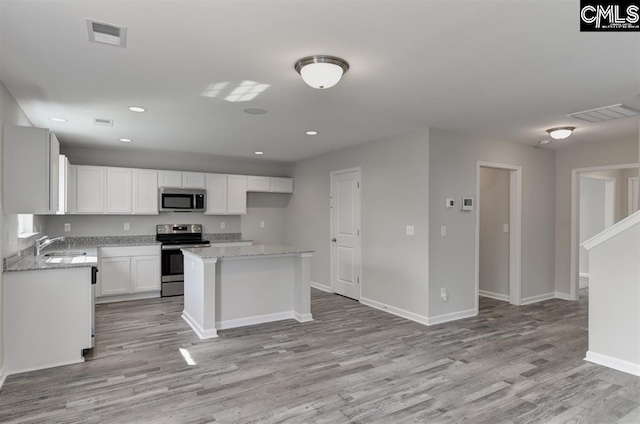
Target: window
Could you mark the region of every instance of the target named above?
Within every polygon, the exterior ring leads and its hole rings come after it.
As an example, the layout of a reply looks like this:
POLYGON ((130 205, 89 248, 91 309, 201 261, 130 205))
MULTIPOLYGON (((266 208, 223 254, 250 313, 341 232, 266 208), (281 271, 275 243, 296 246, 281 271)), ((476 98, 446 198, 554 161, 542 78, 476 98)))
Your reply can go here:
POLYGON ((18 238, 26 238, 31 236, 37 234, 34 228, 33 221, 33 214, 18 214, 18 238))

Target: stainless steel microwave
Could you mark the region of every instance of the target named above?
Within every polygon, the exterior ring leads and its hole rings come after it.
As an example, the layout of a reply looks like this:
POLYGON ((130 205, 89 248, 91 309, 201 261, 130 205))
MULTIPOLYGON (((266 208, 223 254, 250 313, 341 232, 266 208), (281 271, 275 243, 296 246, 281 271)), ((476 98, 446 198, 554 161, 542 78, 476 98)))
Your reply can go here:
POLYGON ((161 187, 159 190, 159 199, 158 203, 160 212, 204 212, 206 205, 206 191, 198 189, 185 189, 166 187, 161 187))

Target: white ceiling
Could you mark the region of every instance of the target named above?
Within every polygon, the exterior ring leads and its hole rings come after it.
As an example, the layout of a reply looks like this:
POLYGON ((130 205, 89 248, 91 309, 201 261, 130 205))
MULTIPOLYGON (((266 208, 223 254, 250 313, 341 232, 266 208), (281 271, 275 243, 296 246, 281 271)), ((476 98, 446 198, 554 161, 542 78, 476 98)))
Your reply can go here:
POLYGON ((619 103, 640 107, 640 33, 580 33, 578 1, 311 1, 150 1, 58 1, 2 0, 0 78, 35 125, 54 129, 63 144, 123 148, 120 137, 134 138, 131 148, 204 153, 250 158, 255 150, 265 150, 264 160, 293 161, 425 126, 431 126, 490 138, 533 144, 546 137, 545 129, 568 124, 579 128, 569 140, 555 145, 638 137, 638 120, 634 118, 591 124, 565 116, 569 113, 619 103), (305 85, 292 67, 299 58, 315 54, 329 54, 345 58, 352 67, 336 87, 318 91, 305 85), (127 27, 127 49, 88 42, 86 18, 127 27), (270 86, 252 101, 231 103, 223 99, 232 87, 247 79, 270 86), (201 96, 210 84, 228 82, 227 89, 215 98, 201 96), (249 115, 242 111, 246 106, 267 108, 267 115, 249 115), (114 127, 93 126, 93 117, 114 119, 114 127), (149 111, 140 115, 126 110, 131 104, 146 107, 149 111), (49 117, 66 117, 67 123, 53 123, 49 117), (319 136, 305 136, 305 130, 318 130, 319 136))

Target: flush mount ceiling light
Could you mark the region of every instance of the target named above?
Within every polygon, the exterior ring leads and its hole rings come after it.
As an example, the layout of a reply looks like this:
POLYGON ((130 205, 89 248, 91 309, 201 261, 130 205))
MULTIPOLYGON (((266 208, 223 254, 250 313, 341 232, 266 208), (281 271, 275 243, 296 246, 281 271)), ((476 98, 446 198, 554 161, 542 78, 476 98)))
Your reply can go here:
POLYGON ((56 122, 67 122, 67 120, 63 118, 53 117, 51 117, 50 120, 56 122))
POLYGON ((550 137, 556 140, 560 140, 568 138, 572 133, 575 129, 575 127, 560 127, 556 128, 553 128, 546 131, 549 133, 550 137))
POLYGON ((132 141, 132 139, 126 138, 120 138, 119 141, 125 143, 131 143, 132 141))
POLYGON ((131 106, 130 108, 129 106, 129 110, 133 112, 137 112, 139 113, 146 112, 146 109, 142 107, 135 106, 131 106))
POLYGON ((319 133, 316 131, 308 131, 307 130, 306 135, 313 136, 317 135, 319 133))
POLYGON ((313 88, 320 89, 324 89, 332 87, 338 83, 343 75, 349 68, 349 64, 344 60, 338 57, 323 55, 307 56, 299 60, 295 65, 295 69, 301 76, 305 83, 313 88))

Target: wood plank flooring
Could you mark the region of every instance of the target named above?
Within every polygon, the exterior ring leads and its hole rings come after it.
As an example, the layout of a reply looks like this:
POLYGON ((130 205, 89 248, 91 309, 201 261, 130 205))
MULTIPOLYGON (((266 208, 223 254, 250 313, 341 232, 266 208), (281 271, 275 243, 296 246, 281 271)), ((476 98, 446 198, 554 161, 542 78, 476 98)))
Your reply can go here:
POLYGON ((640 423, 640 378, 583 361, 587 345, 587 307, 586 290, 578 303, 553 300, 520 308, 482 297, 479 317, 428 327, 370 308, 342 297, 312 290, 312 311, 316 322, 302 324, 288 321, 221 331, 218 339, 200 341, 180 317, 183 301, 179 297, 98 305, 97 310, 97 345, 86 363, 8 377, 0 393, 0 422, 5 423, 342 423, 458 423, 485 424, 512 423, 640 423), (189 366, 180 350, 196 363, 189 366))

